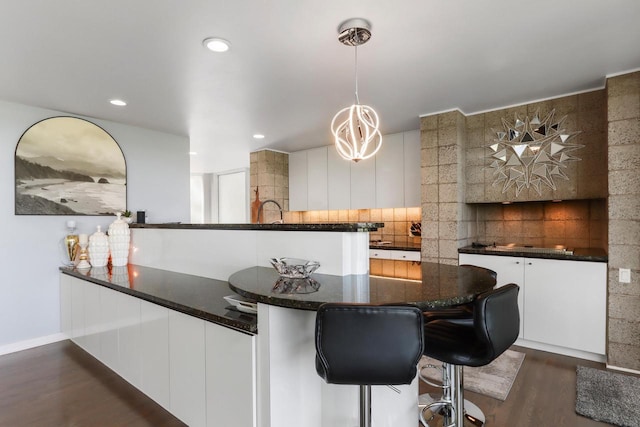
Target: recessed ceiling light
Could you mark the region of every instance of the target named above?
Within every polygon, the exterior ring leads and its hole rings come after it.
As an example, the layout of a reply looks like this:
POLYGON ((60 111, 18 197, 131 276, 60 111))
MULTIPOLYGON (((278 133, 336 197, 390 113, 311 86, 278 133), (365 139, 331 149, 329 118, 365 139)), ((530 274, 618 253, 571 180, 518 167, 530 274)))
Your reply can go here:
POLYGON ((253 137, 255 139, 264 139, 265 137, 265 135, 261 134, 254 134, 253 137))
POLYGON ((119 99, 113 99, 109 101, 112 105, 119 106, 125 106, 128 104, 124 101, 119 99))
POLYGON ((230 42, 226 40, 219 38, 208 38, 203 41, 203 45, 210 50, 214 52, 220 53, 228 51, 230 47, 230 42))

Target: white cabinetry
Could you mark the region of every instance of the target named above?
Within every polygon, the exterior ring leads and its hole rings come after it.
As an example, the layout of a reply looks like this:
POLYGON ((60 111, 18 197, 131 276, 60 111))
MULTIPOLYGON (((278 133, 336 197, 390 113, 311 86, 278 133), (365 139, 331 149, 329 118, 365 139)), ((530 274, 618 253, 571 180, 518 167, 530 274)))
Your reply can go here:
POLYGON ((411 261, 421 261, 421 255, 420 251, 412 251, 394 250, 374 249, 370 249, 369 252, 370 259, 386 259, 390 260, 411 261))
POLYGON ((256 393, 256 337, 187 315, 87 281, 60 274, 62 330, 77 344, 190 426, 221 426, 236 425, 255 427, 257 418, 256 393))
POLYGON ((395 133, 397 134, 386 135, 383 139, 383 143, 375 158, 375 188, 376 192, 375 203, 375 207, 380 208, 389 208, 405 206, 404 193, 404 173, 403 169, 404 163, 404 154, 403 133, 395 133))
POLYGON ((412 131, 403 132, 404 178, 404 207, 421 207, 421 142, 419 129, 412 131))
POLYGON ((358 161, 357 163, 351 162, 350 168, 351 172, 350 189, 351 194, 350 209, 362 209, 371 208, 376 206, 376 172, 374 159, 358 161))
POLYGON ((337 150, 330 146, 327 150, 328 163, 327 168, 328 174, 327 178, 328 206, 328 210, 349 209, 351 197, 351 190, 350 181, 351 179, 350 162, 345 160, 338 154, 337 150))
POLYGON ((327 164, 328 160, 327 156, 328 152, 327 147, 321 147, 319 148, 311 149, 307 151, 307 170, 308 174, 307 185, 308 192, 307 196, 308 204, 307 206, 308 210, 328 210, 328 171, 327 164))
POLYGON ((257 417, 256 401, 257 397, 254 393, 256 385, 256 367, 252 356, 255 352, 255 341, 253 337, 207 322, 205 327, 206 341, 206 352, 207 426, 211 427, 226 426, 255 426, 257 417), (222 341, 225 345, 221 346, 222 341))
POLYGON ((333 145, 290 153, 289 158, 289 205, 291 211, 312 210, 323 210, 410 207, 420 206, 420 130, 383 135, 383 143, 381 149, 373 158, 355 163, 346 160, 339 156, 333 145))
POLYGON ((171 387, 170 396, 171 413, 190 426, 206 426, 205 365, 205 324, 203 320, 180 313, 171 310, 169 317, 169 374, 171 387))
POLYGON ((498 284, 515 283, 521 287, 519 298, 521 313, 521 344, 572 355, 582 355, 564 351, 565 349, 578 351, 598 355, 604 355, 606 351, 606 263, 502 256, 467 254, 460 254, 460 264, 473 264, 496 271, 498 284), (547 345, 551 347, 541 347, 537 344, 547 345))
POLYGON ((308 210, 308 205, 307 196, 308 192, 307 183, 308 179, 307 170, 307 150, 290 153, 289 156, 289 209, 292 211, 301 211, 308 210))

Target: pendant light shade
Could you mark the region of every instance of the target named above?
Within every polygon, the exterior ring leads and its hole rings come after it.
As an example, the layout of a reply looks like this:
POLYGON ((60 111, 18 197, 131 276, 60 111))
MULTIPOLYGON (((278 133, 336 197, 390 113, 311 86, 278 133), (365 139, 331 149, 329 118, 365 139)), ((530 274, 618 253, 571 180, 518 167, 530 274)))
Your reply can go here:
POLYGON ((343 158, 356 162, 374 156, 382 145, 382 138, 379 128, 379 120, 378 115, 372 107, 360 104, 358 96, 357 63, 357 46, 366 43, 371 37, 370 25, 366 20, 355 18, 344 22, 339 29, 339 41, 344 44, 355 48, 355 104, 349 107, 344 108, 337 113, 332 120, 331 127, 337 151, 343 158))

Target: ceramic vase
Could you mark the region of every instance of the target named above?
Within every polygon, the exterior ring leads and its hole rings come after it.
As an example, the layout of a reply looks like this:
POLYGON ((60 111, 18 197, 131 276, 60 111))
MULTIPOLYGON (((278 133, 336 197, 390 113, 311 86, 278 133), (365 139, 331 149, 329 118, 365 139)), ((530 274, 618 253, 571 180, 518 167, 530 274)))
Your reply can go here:
POLYGON ((89 245, 88 249, 90 262, 93 267, 103 267, 107 266, 109 254, 109 244, 108 239, 105 233, 101 231, 101 226, 97 226, 97 231, 89 237, 89 245))
POLYGON ((69 267, 73 267, 75 264, 79 246, 78 247, 79 238, 75 231, 76 224, 74 220, 69 220, 66 222, 67 230, 67 234, 62 240, 61 244, 63 256, 63 264, 69 267))
POLYGON ((126 266, 128 263, 129 248, 130 240, 130 232, 128 224, 121 218, 121 214, 117 212, 117 219, 109 226, 108 233, 108 242, 113 266, 126 266))

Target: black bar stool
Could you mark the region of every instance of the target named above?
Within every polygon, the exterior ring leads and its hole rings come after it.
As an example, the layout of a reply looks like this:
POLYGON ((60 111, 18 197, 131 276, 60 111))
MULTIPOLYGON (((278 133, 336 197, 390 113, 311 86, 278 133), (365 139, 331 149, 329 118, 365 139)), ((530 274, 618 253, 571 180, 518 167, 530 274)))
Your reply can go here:
POLYGON ((329 303, 321 305, 317 313, 315 335, 317 373, 329 384, 360 385, 360 427, 371 427, 371 385, 391 385, 410 384, 416 376, 418 362, 424 351, 424 325, 422 311, 414 306, 379 306, 360 304, 340 304, 329 303))
POLYGON ((484 421, 465 413, 463 389, 462 366, 483 366, 493 361, 513 344, 518 337, 520 321, 517 300, 519 288, 516 284, 509 284, 484 293, 478 296, 471 305, 445 310, 436 310, 432 312, 425 312, 425 318, 432 319, 425 323, 425 339, 428 344, 424 354, 443 362, 443 395, 441 399, 427 405, 421 410, 420 419, 424 426, 428 426, 427 413, 442 414, 448 426, 462 427, 466 417, 477 425, 482 425, 484 421))

